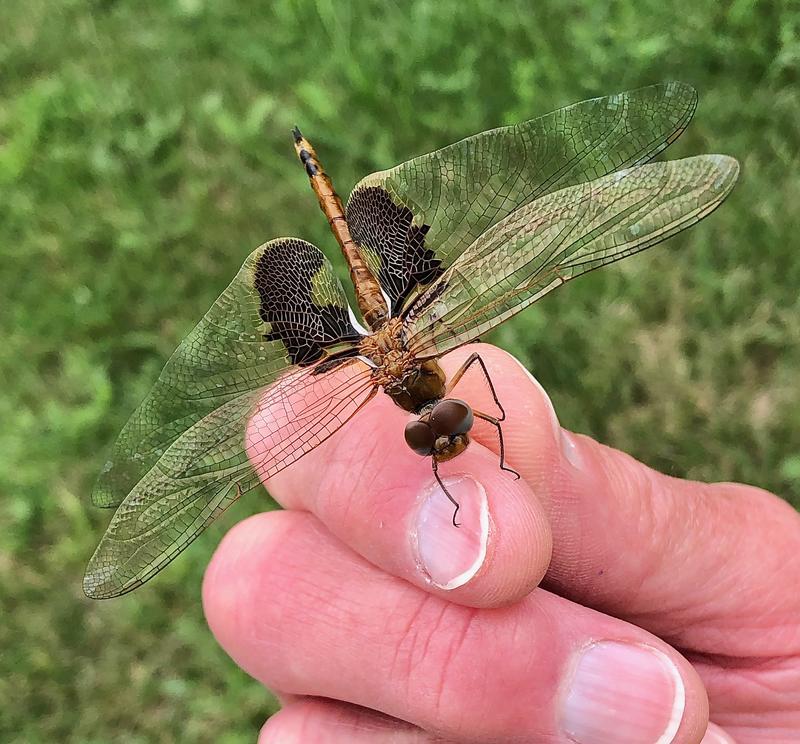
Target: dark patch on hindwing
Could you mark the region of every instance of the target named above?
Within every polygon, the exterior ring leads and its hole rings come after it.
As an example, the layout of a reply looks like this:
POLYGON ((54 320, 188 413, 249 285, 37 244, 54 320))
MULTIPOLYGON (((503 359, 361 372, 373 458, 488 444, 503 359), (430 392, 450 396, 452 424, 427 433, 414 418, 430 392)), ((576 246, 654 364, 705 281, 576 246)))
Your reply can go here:
POLYGON ((433 251, 425 247, 425 237, 430 227, 426 225, 418 226, 413 224, 413 213, 408 207, 396 204, 384 187, 371 186, 359 188, 351 196, 347 207, 346 218, 353 238, 365 251, 375 253, 379 258, 378 281, 391 300, 390 315, 397 315, 406 300, 417 288, 428 285, 443 273, 441 262, 433 251))
POLYGON ((260 297, 259 314, 262 320, 270 325, 270 331, 264 335, 266 340, 283 342, 292 363, 307 367, 322 358, 326 347, 346 341, 357 341, 362 337, 351 324, 345 295, 327 260, 315 246, 299 239, 284 239, 269 244, 257 261, 254 276, 254 286, 260 297))

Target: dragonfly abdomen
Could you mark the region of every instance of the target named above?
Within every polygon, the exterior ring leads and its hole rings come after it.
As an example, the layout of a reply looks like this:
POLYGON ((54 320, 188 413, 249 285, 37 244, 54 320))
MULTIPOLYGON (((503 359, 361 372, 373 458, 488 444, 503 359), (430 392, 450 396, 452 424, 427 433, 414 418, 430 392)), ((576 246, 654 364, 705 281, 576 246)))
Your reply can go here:
POLYGON ((298 128, 294 127, 292 131, 297 154, 306 171, 321 208, 340 247, 349 268, 359 309, 364 320, 371 330, 376 330, 383 326, 389 315, 388 307, 379 283, 364 261, 350 232, 341 200, 333 187, 332 182, 324 170, 310 142, 303 136, 298 128))

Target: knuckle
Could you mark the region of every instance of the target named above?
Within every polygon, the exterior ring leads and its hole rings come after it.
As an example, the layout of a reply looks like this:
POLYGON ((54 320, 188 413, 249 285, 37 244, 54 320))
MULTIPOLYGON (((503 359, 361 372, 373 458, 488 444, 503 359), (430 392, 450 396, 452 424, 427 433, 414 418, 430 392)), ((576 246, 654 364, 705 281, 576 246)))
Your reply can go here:
POLYGON ((394 679, 403 680, 405 684, 404 694, 406 705, 417 707, 420 700, 425 700, 435 719, 457 721, 463 706, 462 685, 464 660, 470 658, 469 654, 461 654, 461 650, 472 642, 474 619, 478 610, 448 603, 433 595, 420 597, 411 611, 406 607, 404 619, 387 627, 386 640, 393 650, 390 671, 394 679))

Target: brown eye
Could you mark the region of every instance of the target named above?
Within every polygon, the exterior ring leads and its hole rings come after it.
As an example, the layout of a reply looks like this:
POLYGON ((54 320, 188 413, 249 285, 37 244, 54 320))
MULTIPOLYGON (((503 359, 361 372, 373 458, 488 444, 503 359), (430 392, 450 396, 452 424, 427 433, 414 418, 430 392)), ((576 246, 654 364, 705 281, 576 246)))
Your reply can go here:
POLYGON ((425 456, 432 454, 436 436, 430 426, 425 422, 418 420, 409 422, 406 426, 404 434, 406 442, 413 451, 420 455, 425 456))
POLYGON ((467 433, 472 427, 474 419, 471 407, 463 401, 456 399, 447 399, 438 403, 432 410, 430 416, 430 427, 436 435, 447 436, 467 433))

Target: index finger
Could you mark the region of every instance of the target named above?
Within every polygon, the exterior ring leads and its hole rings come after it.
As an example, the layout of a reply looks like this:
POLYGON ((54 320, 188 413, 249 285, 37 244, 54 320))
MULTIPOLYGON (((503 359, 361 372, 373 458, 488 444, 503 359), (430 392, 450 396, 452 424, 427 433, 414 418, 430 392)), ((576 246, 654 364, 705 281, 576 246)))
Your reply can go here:
MULTIPOLYGON (((745 655, 758 647, 764 654, 800 653, 800 638, 775 634, 769 639, 761 630, 772 622, 780 626, 800 612, 800 593, 785 590, 800 583, 800 514, 782 499, 758 487, 733 483, 704 483, 664 475, 622 452, 561 428, 555 418, 545 427, 542 412, 549 405, 546 393, 526 370, 524 384, 504 372, 513 358, 499 349, 489 347, 483 352, 502 401, 516 401, 506 407, 508 416, 504 426, 507 455, 545 507, 553 531, 554 551, 544 585, 572 600, 631 621, 686 648, 714 649, 721 654, 745 655)), ((468 401, 482 392, 471 378, 462 391, 468 401)))
MULTIPOLYGON (((439 474, 447 492, 459 503, 458 528, 452 524, 454 508, 432 471, 431 458, 417 455, 404 443, 403 428, 411 417, 381 393, 368 403, 349 423, 299 461, 265 482, 271 494, 284 507, 311 511, 342 541, 378 567, 452 601, 478 607, 496 606, 514 602, 531 591, 541 581, 549 564, 552 546, 550 529, 543 506, 524 481, 501 469, 498 455, 484 444, 497 434, 489 427, 475 427, 477 437, 462 454, 440 466, 439 474)), ((266 447, 258 433, 262 418, 271 416, 269 407, 258 412, 247 428, 248 455, 256 463, 266 447)), ((505 384, 528 385, 524 370, 507 359, 504 368, 505 384)), ((470 403, 479 409, 493 410, 488 388, 471 396, 470 403)), ((535 418, 552 429, 552 413, 544 402, 535 418)), ((444 360, 448 373, 455 371, 457 360, 444 360)))

